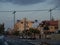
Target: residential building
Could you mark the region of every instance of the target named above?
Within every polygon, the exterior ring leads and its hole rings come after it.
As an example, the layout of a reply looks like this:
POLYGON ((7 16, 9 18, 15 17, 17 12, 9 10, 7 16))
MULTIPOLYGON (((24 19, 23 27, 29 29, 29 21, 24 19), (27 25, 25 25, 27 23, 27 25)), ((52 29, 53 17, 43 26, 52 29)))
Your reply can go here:
POLYGON ((14 31, 15 30, 19 31, 28 30, 30 27, 31 29, 34 22, 29 20, 26 19, 28 18, 24 18, 21 20, 17 20, 17 21, 14 27, 15 27, 14 31))
POLYGON ((60 30, 60 19, 58 22, 58 30, 60 30))
POLYGON ((58 30, 58 20, 48 21, 50 20, 44 20, 46 21, 42 21, 40 24, 40 27, 43 27, 42 31, 43 30, 49 32, 56 32, 54 31, 58 30))

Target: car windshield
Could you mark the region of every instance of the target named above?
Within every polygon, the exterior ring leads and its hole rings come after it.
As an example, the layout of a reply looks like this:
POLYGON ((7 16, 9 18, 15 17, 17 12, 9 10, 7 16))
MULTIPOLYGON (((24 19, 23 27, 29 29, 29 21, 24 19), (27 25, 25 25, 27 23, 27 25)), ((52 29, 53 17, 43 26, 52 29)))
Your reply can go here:
POLYGON ((60 0, 0 0, 0 45, 60 45, 60 0))

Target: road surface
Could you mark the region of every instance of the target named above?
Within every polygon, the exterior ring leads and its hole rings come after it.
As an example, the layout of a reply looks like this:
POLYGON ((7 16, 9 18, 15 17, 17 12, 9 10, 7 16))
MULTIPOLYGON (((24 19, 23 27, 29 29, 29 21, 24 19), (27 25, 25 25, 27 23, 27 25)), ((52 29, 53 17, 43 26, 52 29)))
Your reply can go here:
POLYGON ((0 45, 37 45, 42 43, 40 42, 46 42, 50 44, 51 45, 60 45, 60 40, 51 40, 41 39, 43 40, 40 39, 34 40, 22 39, 15 38, 5 37, 4 39, 0 39, 0 45))

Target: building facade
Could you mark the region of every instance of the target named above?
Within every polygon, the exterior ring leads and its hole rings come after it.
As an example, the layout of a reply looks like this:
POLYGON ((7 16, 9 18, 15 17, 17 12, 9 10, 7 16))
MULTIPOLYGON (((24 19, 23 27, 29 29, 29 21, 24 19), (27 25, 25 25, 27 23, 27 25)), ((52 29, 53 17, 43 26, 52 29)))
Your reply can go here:
POLYGON ((17 20, 16 24, 15 25, 15 30, 21 31, 26 30, 28 30, 30 27, 31 29, 34 22, 26 19, 26 18, 21 19, 23 20, 17 20))
MULTIPOLYGON (((60 21, 56 20, 51 21, 47 20, 44 20, 46 21, 42 21, 39 26, 38 29, 41 30, 49 32, 56 32, 54 31, 58 30, 58 28, 60 25, 58 27, 58 22, 60 21), (42 26, 42 30, 41 28, 42 26)), ((59 22, 59 24, 60 24, 60 23, 59 22)))
POLYGON ((60 19, 58 22, 58 30, 60 30, 60 19))

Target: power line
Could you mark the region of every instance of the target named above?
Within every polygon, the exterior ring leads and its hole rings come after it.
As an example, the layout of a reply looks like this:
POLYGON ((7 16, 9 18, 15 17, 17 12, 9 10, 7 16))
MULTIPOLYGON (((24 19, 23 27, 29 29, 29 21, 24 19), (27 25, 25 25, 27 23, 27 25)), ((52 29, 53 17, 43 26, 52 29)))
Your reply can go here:
POLYGON ((14 12, 12 11, 0 11, 1 12, 14 12))
MULTIPOLYGON (((49 9, 44 9, 46 10, 22 10, 20 11, 16 10, 16 12, 28 12, 39 11, 49 11, 49 9)), ((15 12, 13 11, 0 11, 1 12, 15 12)), ((60 10, 60 9, 54 9, 56 10, 60 10)))
MULTIPOLYGON (((16 10, 16 12, 28 12, 39 11, 48 11, 48 9, 44 10, 22 10, 20 11, 16 10)), ((13 11, 0 11, 1 12, 15 12, 13 11)))

